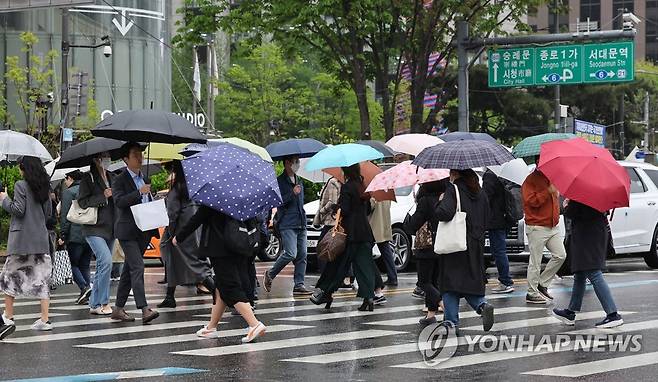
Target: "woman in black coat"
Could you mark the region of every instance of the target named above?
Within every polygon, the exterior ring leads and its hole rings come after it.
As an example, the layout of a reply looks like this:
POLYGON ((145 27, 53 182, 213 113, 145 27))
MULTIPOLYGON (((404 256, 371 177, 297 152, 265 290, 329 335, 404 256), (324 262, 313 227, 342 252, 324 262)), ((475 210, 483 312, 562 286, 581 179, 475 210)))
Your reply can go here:
POLYGON ((417 233, 427 223, 431 237, 431 241, 428 246, 421 248, 414 248, 414 258, 416 259, 419 285, 425 293, 425 304, 427 308, 427 315, 419 321, 422 325, 428 325, 436 322, 435 315, 439 312, 441 301, 441 295, 438 282, 439 276, 439 256, 434 251, 434 241, 436 234, 437 227, 439 222, 438 217, 434 212, 437 209, 440 202, 440 198, 444 193, 448 185, 452 187, 448 179, 423 184, 420 188, 416 197, 416 210, 405 223, 405 230, 410 235, 416 235, 416 241, 414 245, 418 245, 419 241, 417 233))
POLYGON ((609 233, 608 221, 605 214, 581 203, 571 200, 565 200, 565 216, 571 220, 571 233, 569 237, 570 266, 574 274, 571 299, 567 309, 554 309, 553 312, 556 317, 568 325, 575 325, 575 314, 580 311, 586 287, 586 279, 590 280, 597 297, 606 313, 606 318, 596 324, 596 327, 605 328, 613 328, 623 324, 623 319, 618 313, 614 300, 602 272, 604 268, 608 249, 609 233))
POLYGON ((345 231, 347 238, 345 253, 333 262, 328 264, 316 285, 320 290, 311 297, 311 301, 317 305, 324 304, 329 308, 333 299, 331 295, 339 288, 351 264, 359 286, 357 296, 364 299, 363 303, 357 310, 364 311, 374 311, 374 296, 376 274, 375 273, 376 266, 372 257, 372 248, 375 241, 368 219, 368 213, 370 205, 370 195, 366 193, 358 163, 349 167, 343 168, 346 182, 341 189, 338 203, 341 213, 341 224, 345 231))
POLYGON ((489 212, 489 203, 486 195, 481 189, 478 176, 472 169, 466 170, 450 170, 450 176, 453 186, 448 186, 443 198, 436 211, 437 219, 442 222, 447 222, 452 220, 456 213, 458 200, 460 201, 461 211, 466 212, 466 233, 467 251, 439 255, 439 284, 445 309, 444 316, 444 323, 458 328, 459 320, 459 304, 460 298, 464 297, 469 304, 478 314, 482 315, 484 330, 489 331, 493 325, 493 306, 487 303, 484 297, 485 293, 484 276, 484 238, 489 212))
POLYGON ((176 246, 190 236, 199 226, 203 225, 199 252, 199 256, 210 258, 215 276, 215 282, 214 303, 212 309, 210 322, 196 332, 197 336, 208 338, 218 338, 217 327, 227 306, 235 308, 249 325, 247 336, 242 338, 243 343, 251 342, 266 332, 266 326, 256 318, 242 284, 243 275, 248 272, 247 257, 230 251, 224 245, 223 227, 230 217, 222 213, 202 205, 193 217, 178 231, 172 240, 172 244, 176 246))

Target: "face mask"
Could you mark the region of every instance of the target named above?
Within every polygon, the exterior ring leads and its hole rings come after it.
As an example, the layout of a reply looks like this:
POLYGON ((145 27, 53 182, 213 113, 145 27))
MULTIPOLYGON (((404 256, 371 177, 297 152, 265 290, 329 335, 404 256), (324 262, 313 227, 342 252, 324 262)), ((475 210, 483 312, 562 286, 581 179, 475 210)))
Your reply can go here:
POLYGON ((102 158, 100 162, 100 166, 105 170, 107 170, 111 164, 111 159, 109 158, 102 158))
POLYGON ((291 168, 294 173, 297 173, 300 168, 300 163, 298 162, 296 162, 292 164, 291 168))

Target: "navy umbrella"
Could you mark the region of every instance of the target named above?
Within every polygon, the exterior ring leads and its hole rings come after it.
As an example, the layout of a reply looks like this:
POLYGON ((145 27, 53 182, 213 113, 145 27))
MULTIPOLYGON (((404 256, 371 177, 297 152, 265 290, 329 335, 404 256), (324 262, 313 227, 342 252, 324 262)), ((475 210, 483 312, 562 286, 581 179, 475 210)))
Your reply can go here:
POLYGON ((125 141, 99 137, 79 143, 68 148, 62 153, 60 160, 56 164, 55 169, 74 168, 78 168, 90 165, 92 158, 101 153, 105 152, 109 152, 112 160, 117 160, 122 157, 122 153, 120 149, 125 142, 125 141))
POLYGON ((182 161, 183 168, 188 186, 189 195, 192 200, 242 221, 258 216, 264 212, 280 205, 282 200, 274 169, 271 163, 265 161, 258 156, 246 150, 230 144, 222 144, 199 153, 182 161))
POLYGON ((469 132, 452 132, 439 137, 446 142, 457 141, 471 140, 486 141, 493 143, 498 143, 491 135, 485 133, 469 132))
POLYGON ((171 112, 151 110, 131 110, 120 112, 106 118, 90 131, 95 136, 117 139, 126 141, 153 142, 174 144, 179 143, 204 143, 208 140, 197 128, 186 119, 171 112))
POLYGON ((306 138, 301 139, 289 139, 282 141, 273 143, 267 146, 266 149, 274 161, 286 159, 286 157, 295 156, 302 158, 311 157, 328 146, 314 139, 306 138))
POLYGON ((357 144, 366 145, 371 147, 384 154, 384 157, 393 157, 398 153, 394 150, 381 141, 371 140, 361 140, 356 142, 357 144))
POLYGON ((413 161, 413 164, 426 169, 436 168, 441 169, 456 169, 460 170, 495 165, 499 165, 515 159, 509 151, 502 145, 485 141, 477 140, 465 140, 448 142, 424 149, 413 161))

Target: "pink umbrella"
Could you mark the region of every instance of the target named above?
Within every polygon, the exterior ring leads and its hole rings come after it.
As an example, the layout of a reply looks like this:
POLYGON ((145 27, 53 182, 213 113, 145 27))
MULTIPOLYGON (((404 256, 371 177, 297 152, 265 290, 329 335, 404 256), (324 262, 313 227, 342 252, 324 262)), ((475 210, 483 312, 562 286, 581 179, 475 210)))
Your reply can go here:
POLYGON ((375 176, 366 189, 369 192, 377 190, 389 190, 411 186, 421 183, 426 183, 444 179, 449 177, 449 170, 443 169, 427 169, 419 168, 410 161, 405 161, 375 176))

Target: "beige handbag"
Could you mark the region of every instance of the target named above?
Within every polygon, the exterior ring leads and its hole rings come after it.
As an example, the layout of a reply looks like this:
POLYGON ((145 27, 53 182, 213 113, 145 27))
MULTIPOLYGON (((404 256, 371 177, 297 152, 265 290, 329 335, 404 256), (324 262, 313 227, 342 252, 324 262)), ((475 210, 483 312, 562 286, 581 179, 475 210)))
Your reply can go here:
POLYGON ((67 220, 74 224, 87 225, 95 225, 97 221, 98 208, 96 207, 81 208, 79 205, 77 200, 73 200, 70 208, 67 214, 67 220))

